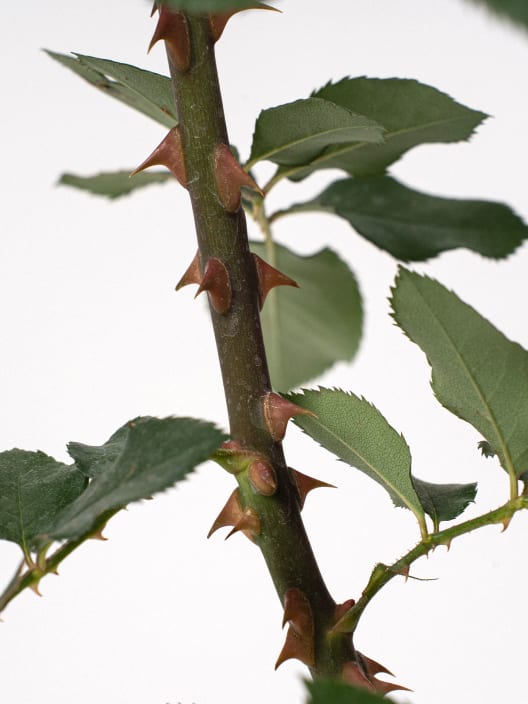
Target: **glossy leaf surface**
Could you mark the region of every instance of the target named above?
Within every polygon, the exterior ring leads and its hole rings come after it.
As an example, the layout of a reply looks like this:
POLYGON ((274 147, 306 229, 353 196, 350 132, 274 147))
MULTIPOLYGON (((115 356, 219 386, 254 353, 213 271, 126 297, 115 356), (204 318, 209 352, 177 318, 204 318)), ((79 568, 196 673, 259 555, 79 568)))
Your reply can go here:
POLYGON ((306 203, 293 206, 288 212, 316 210, 331 212, 347 220, 357 232, 377 246, 403 261, 418 261, 427 259, 447 250, 463 247, 492 258, 501 258, 511 254, 528 235, 528 226, 505 205, 493 202, 453 199, 433 196, 410 189, 389 176, 350 178, 334 182, 317 197, 306 203))
POLYGON ((489 322, 440 283, 402 268, 398 275, 392 297, 394 317, 399 326, 424 352, 432 369, 432 387, 437 398, 448 410, 474 426, 488 442, 491 450, 499 457, 501 465, 512 477, 521 475, 528 469, 528 352, 519 345, 509 340, 489 322))
POLYGON ((86 478, 74 465, 68 466, 43 453, 14 449, 0 454, 0 538, 18 543, 26 553, 37 545, 37 536, 48 531, 64 507, 72 503, 85 489, 87 482, 86 478))
POLYGON ((252 250, 298 283, 300 288, 280 287, 272 290, 265 302, 262 317, 265 344, 273 387, 278 390, 286 391, 314 378, 338 361, 352 359, 358 348, 362 329, 362 311, 361 298, 356 280, 346 263, 335 252, 326 248, 311 256, 301 256, 280 245, 274 245, 274 258, 271 262, 264 244, 252 243, 252 250))
POLYGON ((436 531, 440 522, 451 520, 463 513, 469 504, 475 501, 477 490, 477 483, 461 484, 440 484, 428 482, 417 478, 413 476, 413 484, 417 493, 424 510, 433 520, 436 531))
POLYGON ((85 177, 67 173, 63 174, 60 178, 59 185, 65 185, 89 192, 94 195, 98 195, 112 199, 118 198, 129 194, 135 190, 140 189, 153 184, 160 184, 173 179, 172 175, 169 171, 159 172, 145 172, 139 173, 131 177, 131 171, 104 172, 91 176, 85 177))
POLYGON ((388 166, 399 159, 407 151, 421 144, 456 142, 469 139, 476 128, 486 117, 484 113, 467 108, 433 87, 408 79, 377 79, 361 77, 344 79, 336 83, 330 83, 315 93, 313 97, 324 99, 367 117, 385 127, 384 143, 379 145, 364 143, 347 144, 329 148, 308 166, 302 169, 284 168, 284 174, 293 179, 298 180, 319 169, 338 168, 357 176, 378 175, 383 174, 388 166))
POLYGON ((337 456, 340 460, 362 471, 385 488, 396 505, 405 506, 414 512, 419 521, 423 521, 423 510, 411 479, 411 454, 405 439, 392 427, 378 410, 366 400, 351 393, 336 389, 321 388, 317 390, 305 390, 301 393, 288 394, 288 399, 294 403, 315 413, 316 417, 305 415, 295 417, 294 422, 322 446, 337 456))
POLYGON ((98 518, 108 511, 123 507, 131 502, 147 498, 154 493, 164 490, 181 480, 199 464, 207 460, 226 437, 210 423, 188 418, 173 418, 159 419, 146 417, 131 421, 99 449, 74 443, 69 445, 71 453, 80 462, 84 472, 94 477, 88 487, 79 498, 67 507, 57 519, 49 534, 55 538, 76 538, 87 533, 98 518))
POLYGON ((167 127, 172 128, 177 124, 177 118, 170 78, 131 65, 81 54, 69 55, 46 51, 49 56, 68 68, 104 93, 122 102, 167 127))
POLYGON ((379 145, 383 140, 383 129, 379 124, 330 101, 319 98, 308 98, 262 111, 257 119, 248 167, 260 160, 269 160, 277 164, 289 166, 303 165, 307 164, 329 147, 338 144, 354 142, 373 142, 379 145))

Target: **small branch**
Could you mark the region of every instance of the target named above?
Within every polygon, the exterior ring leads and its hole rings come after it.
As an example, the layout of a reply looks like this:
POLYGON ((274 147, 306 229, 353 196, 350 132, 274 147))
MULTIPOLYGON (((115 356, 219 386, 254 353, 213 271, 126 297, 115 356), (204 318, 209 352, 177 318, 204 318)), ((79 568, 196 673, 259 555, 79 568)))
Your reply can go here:
POLYGON ((519 511, 528 508, 528 497, 523 496, 507 502, 502 506, 492 511, 439 532, 430 534, 405 555, 390 566, 379 563, 375 567, 365 588, 359 600, 343 616, 335 626, 333 630, 337 632, 350 633, 354 632, 365 609, 376 594, 396 575, 402 575, 407 578, 411 564, 416 560, 442 544, 449 547, 453 539, 485 526, 502 523, 505 531, 514 514, 519 511))

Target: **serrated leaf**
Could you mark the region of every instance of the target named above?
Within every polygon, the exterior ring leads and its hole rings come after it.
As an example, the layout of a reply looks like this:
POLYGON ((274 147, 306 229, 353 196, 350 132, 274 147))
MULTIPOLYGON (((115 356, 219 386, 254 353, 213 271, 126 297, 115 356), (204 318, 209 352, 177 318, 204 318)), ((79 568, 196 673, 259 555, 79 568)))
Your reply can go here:
POLYGON ((109 511, 121 508, 131 502, 146 498, 157 492, 164 490, 181 480, 198 465, 208 459, 226 437, 212 424, 189 418, 139 418, 130 422, 111 437, 100 450, 73 443, 68 447, 72 455, 80 459, 83 470, 93 477, 87 489, 57 517, 56 523, 46 533, 57 539, 73 539, 87 534, 99 517, 109 511))
POLYGON ((436 281, 401 268, 392 294, 392 304, 395 320, 402 329, 424 352, 432 369, 432 386, 437 399, 451 412, 474 426, 488 442, 490 448, 498 457, 502 466, 512 478, 521 476, 528 468, 528 352, 507 338, 476 311, 436 281))
POLYGON ((312 201, 292 206, 287 212, 298 212, 316 210, 331 212, 346 219, 358 233, 377 246, 403 261, 419 261, 427 259, 447 250, 464 247, 491 258, 501 258, 511 254, 528 235, 528 226, 507 206, 494 202, 453 199, 433 196, 410 189, 389 176, 350 178, 334 182, 312 201))
POLYGON ((527 30, 528 26, 528 5, 526 0, 469 0, 474 4, 484 6, 502 18, 507 19, 527 30))
POLYGON ((414 514, 422 526, 424 521, 423 510, 411 479, 411 457, 409 448, 403 436, 396 431, 376 408, 363 398, 359 398, 355 394, 337 389, 320 388, 319 390, 305 390, 301 393, 288 394, 287 398, 296 404, 313 412, 316 417, 301 414, 295 418, 295 423, 322 446, 337 456, 340 460, 362 471, 385 488, 396 505, 408 507, 414 514))
POLYGON ((345 143, 370 142, 377 144, 383 142, 383 126, 330 101, 319 98, 308 98, 262 111, 256 122, 248 168, 259 161, 268 160, 280 165, 289 166, 296 166, 308 164, 325 150, 333 145, 345 143))
POLYGON ((85 177, 67 173, 63 174, 57 184, 70 186, 78 189, 87 191, 95 195, 103 196, 112 199, 127 195, 133 191, 154 184, 160 184, 173 179, 171 172, 143 172, 130 177, 131 169, 130 171, 104 172, 91 176, 85 177))
POLYGON ((20 544, 26 554, 37 546, 37 536, 48 531, 61 511, 75 500, 86 488, 87 478, 73 465, 66 465, 41 452, 36 452, 14 449, 0 453, 0 538, 20 544))
POLYGON ((317 679, 306 683, 310 695, 306 704, 387 704, 388 700, 382 696, 376 693, 363 688, 358 688, 341 681, 335 680, 329 680, 317 679))
POLYGON ((80 54, 66 55, 46 50, 49 56, 68 68, 106 94, 120 101, 151 118, 166 127, 173 128, 177 123, 177 116, 170 78, 127 64, 80 54))
POLYGON ((237 10, 250 9, 264 7, 269 7, 265 4, 256 2, 252 0, 162 0, 163 4, 174 10, 182 10, 194 13, 209 12, 222 12, 232 10, 237 10))
POLYGON ((278 390, 287 391, 317 376, 338 361, 352 359, 358 349, 362 328, 362 311, 361 298, 356 280, 346 263, 335 252, 326 248, 311 256, 301 256, 280 245, 274 245, 272 262, 269 257, 265 245, 252 242, 251 247, 253 251, 297 282, 300 288, 279 287, 271 291, 266 300, 262 313, 262 322, 267 355, 273 387, 278 390))
POLYGON ((442 142, 447 143, 469 139, 478 125, 487 117, 484 113, 467 108, 433 87, 408 79, 377 79, 361 77, 357 78, 346 78, 334 84, 330 83, 314 93, 312 97, 325 99, 366 117, 385 127, 384 143, 379 145, 364 143, 346 144, 328 149, 305 168, 283 168, 283 175, 298 181, 319 169, 334 168, 343 169, 351 175, 366 176, 383 174, 388 166, 397 160, 410 149, 421 144, 442 142))
POLYGON ((461 484, 440 484, 428 482, 417 478, 413 476, 412 481, 421 504, 427 514, 432 518, 436 530, 438 530, 439 522, 451 520, 462 514, 470 503, 474 502, 477 491, 477 483, 461 484))

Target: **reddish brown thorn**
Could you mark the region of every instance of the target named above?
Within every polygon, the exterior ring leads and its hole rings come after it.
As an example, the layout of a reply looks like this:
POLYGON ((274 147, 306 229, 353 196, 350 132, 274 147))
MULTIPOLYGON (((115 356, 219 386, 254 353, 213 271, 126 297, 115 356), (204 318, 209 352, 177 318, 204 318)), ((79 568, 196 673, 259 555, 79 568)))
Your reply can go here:
MULTIPOLYGON (((209 15, 209 18, 211 30, 211 35, 214 42, 218 41, 222 34, 227 23, 231 17, 241 11, 241 9, 231 11, 209 15)), ((280 12, 278 9, 261 3, 257 3, 253 6, 250 6, 242 9, 265 9, 280 12)))
POLYGON ((159 10, 159 16, 157 25, 148 48, 148 52, 160 40, 164 40, 171 60, 180 72, 185 72, 189 69, 191 60, 191 48, 188 25, 185 15, 181 12, 173 12, 164 5, 159 10))
POLYGON ((311 491, 318 488, 337 488, 333 485, 306 475, 294 469, 290 468, 294 478, 295 483, 297 487, 299 496, 300 508, 303 508, 307 494, 311 491))
POLYGON ((263 409, 266 426, 273 440, 277 442, 282 440, 285 434, 288 421, 294 416, 304 414, 316 417, 312 411, 301 407, 281 397, 280 395, 273 392, 268 392, 263 399, 263 409))
POLYGON ((195 297, 199 295, 202 291, 207 291, 212 306, 217 313, 224 314, 229 310, 232 298, 231 285, 228 270, 221 260, 213 257, 208 260, 205 266, 203 277, 195 297))
POLYGON ((235 526, 244 513, 240 503, 238 489, 235 489, 230 496, 227 502, 215 520, 207 536, 208 539, 214 532, 220 528, 228 526, 235 526))
POLYGON ((511 522, 512 518, 510 515, 509 517, 505 518, 502 522, 503 527, 502 532, 506 531, 509 526, 511 522))
POLYGON ((340 604, 336 604, 335 611, 334 610, 336 624, 356 603, 354 599, 349 599, 344 602, 340 604))
POLYGON ((187 187, 187 181, 183 159, 183 154, 179 129, 175 127, 170 130, 166 136, 147 159, 130 174, 131 177, 152 166, 159 165, 167 167, 173 174, 181 185, 187 187))
POLYGON ((380 680, 376 678, 372 678, 372 683, 375 690, 383 695, 396 690, 413 691, 408 688, 404 686, 394 683, 389 683, 385 681, 380 680))
POLYGON ((357 654, 360 659, 362 664, 368 675, 372 677, 377 674, 382 673, 387 674, 393 676, 393 673, 376 661, 366 656, 361 653, 357 652, 357 654))
POLYGON ((264 496, 271 496, 277 492, 277 480, 274 468, 266 459, 255 459, 249 466, 248 471, 248 478, 251 485, 256 492, 264 496))
POLYGON ((309 667, 315 664, 313 641, 308 642, 303 639, 290 627, 287 632, 286 639, 283 647, 275 664, 275 670, 284 662, 289 659, 297 659, 309 667))
POLYGON ((309 602, 306 596, 300 589, 294 587, 287 590, 284 596, 284 612, 282 626, 284 626, 288 621, 290 625, 298 635, 306 639, 313 639, 314 630, 312 610, 309 602))
POLYGON ((218 195, 220 201, 227 212, 234 213, 238 211, 240 207, 241 197, 241 187, 247 187, 253 189, 263 195, 261 191, 253 179, 242 167, 235 158, 228 146, 224 144, 221 144, 216 147, 214 158, 215 177, 218 195))
POLYGON ((154 15, 158 9, 157 3, 156 0, 154 0, 152 9, 151 10, 150 17, 153 17, 154 15))
POLYGON ((256 537, 260 534, 260 520, 258 516, 252 508, 247 508, 232 529, 225 538, 226 540, 237 532, 242 531, 248 538, 254 542, 256 537))
POLYGON ((176 286, 176 291, 187 285, 194 284, 200 284, 202 280, 202 275, 200 267, 200 260, 199 251, 197 251, 193 259, 176 286))
POLYGON ((349 661, 344 664, 342 671, 342 680, 358 687, 370 690, 374 689, 372 684, 357 663, 353 661, 349 661))
POLYGON ((297 282, 270 265, 258 255, 253 254, 255 262, 258 280, 258 288, 260 309, 262 309, 265 300, 270 290, 277 286, 286 285, 299 288, 297 282))

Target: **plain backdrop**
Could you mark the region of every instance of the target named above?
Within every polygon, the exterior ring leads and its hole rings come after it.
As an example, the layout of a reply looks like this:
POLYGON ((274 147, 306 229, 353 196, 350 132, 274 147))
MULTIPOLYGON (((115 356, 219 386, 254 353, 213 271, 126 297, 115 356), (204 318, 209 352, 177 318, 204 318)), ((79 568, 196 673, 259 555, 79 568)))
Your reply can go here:
MULTIPOLYGON (((193 301, 191 289, 175 295, 174 286, 196 249, 186 192, 175 185, 152 188, 112 203, 55 184, 62 170, 86 174, 138 165, 164 136, 163 127, 103 96, 42 54, 41 48, 90 54, 166 72, 162 46, 145 55, 154 24, 145 0, 84 1, 4 2, 0 27, 2 107, 1 115, 0 398, 2 448, 40 449, 65 461, 67 440, 101 444, 125 421, 137 415, 192 415, 227 424, 212 336, 204 300, 193 301)), ((123 512, 106 528, 107 542, 90 541, 41 584, 42 598, 24 592, 6 611, 0 629, 0 701, 11 704, 260 704, 301 702, 304 668, 293 660, 272 671, 283 641, 280 605, 260 555, 243 536, 204 538, 233 486, 232 478, 210 463, 177 488, 123 512)), ((283 13, 245 12, 231 21, 217 50, 231 141, 247 156, 257 111, 305 96, 329 80, 351 75, 413 77, 449 93, 459 102, 492 115, 468 144, 420 146, 392 169, 405 183, 436 194, 503 200, 528 220, 526 193, 528 36, 460 0, 282 0, 283 13)), ((394 579, 366 610, 355 642, 362 651, 387 665, 414 692, 394 695, 396 701, 418 703, 525 704, 527 515, 517 516, 505 534, 496 526, 465 537, 415 564, 411 574, 429 581, 394 579)), ((373 401, 410 444, 415 474, 432 481, 479 482, 479 502, 466 513, 469 518, 506 500, 508 480, 493 460, 484 460, 477 452, 478 433, 446 412, 432 397, 425 358, 390 321, 387 300, 397 264, 334 217, 302 215, 279 223, 276 238, 300 252, 313 252, 330 243, 357 273, 366 306, 365 336, 355 362, 334 367, 319 383, 353 390, 373 401)), ((375 562, 396 560, 419 539, 411 512, 393 508, 386 493, 362 474, 337 462, 291 427, 285 448, 291 465, 339 486, 310 496, 304 514, 323 573, 336 600, 359 596, 375 562)), ((528 246, 505 261, 494 262, 460 249, 414 268, 438 278, 515 340, 527 347, 528 246)), ((326 172, 298 185, 285 185, 272 196, 272 208, 314 195, 338 174, 326 172)), ((7 583, 19 559, 18 547, 4 542, 0 546, 0 582, 7 583)))

